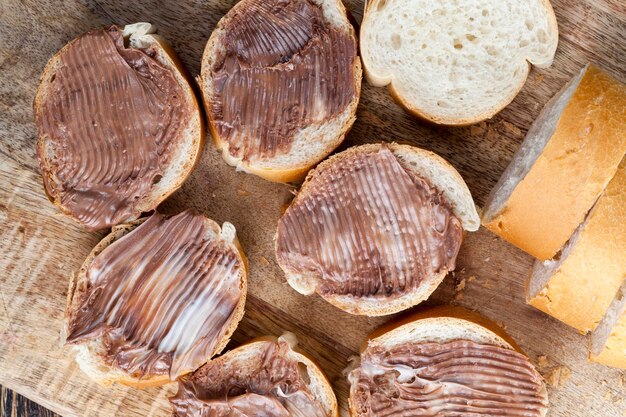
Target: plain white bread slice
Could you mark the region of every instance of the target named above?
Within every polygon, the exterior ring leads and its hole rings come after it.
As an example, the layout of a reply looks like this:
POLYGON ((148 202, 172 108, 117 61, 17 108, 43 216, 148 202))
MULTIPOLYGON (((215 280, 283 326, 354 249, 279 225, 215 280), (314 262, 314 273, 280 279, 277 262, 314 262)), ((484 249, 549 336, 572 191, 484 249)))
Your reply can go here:
MULTIPOLYGON (((515 342, 500 326, 478 314, 460 307, 448 306, 440 306, 420 312, 380 328, 370 335, 361 348, 361 355, 372 348, 383 348, 387 350, 395 346, 407 343, 422 343, 431 342, 442 343, 461 339, 483 344, 487 344, 524 353, 515 342)), ((354 397, 357 384, 357 374, 351 371, 348 375, 348 379, 351 384, 349 402, 352 417, 358 417, 355 411, 354 397)), ((542 388, 542 395, 547 399, 547 391, 544 384, 542 388)), ((355 363, 350 368, 358 368, 359 364, 355 363)), ((548 412, 546 407, 544 414, 548 412)))
MULTIPOLYGON (((107 365, 103 360, 103 337, 98 337, 70 346, 76 355, 75 359, 81 369, 85 373, 93 380, 103 385, 118 383, 139 388, 158 386, 171 382, 168 374, 140 379, 118 368, 107 365)), ((80 307, 81 294, 89 288, 87 272, 91 264, 97 256, 109 246, 131 232, 148 219, 142 218, 132 222, 113 227, 111 233, 104 237, 94 248, 87 257, 77 274, 73 274, 70 279, 64 324, 61 333, 62 344, 66 341, 69 332, 68 325, 68 317, 80 307)), ((244 313, 247 288, 247 274, 248 266, 246 257, 237 238, 234 226, 225 222, 221 229, 216 223, 205 217, 206 222, 210 224, 210 228, 219 231, 220 235, 214 237, 227 242, 235 248, 244 266, 241 270, 239 277, 242 295, 237 304, 233 313, 233 319, 230 327, 226 329, 222 337, 211 356, 218 354, 225 348, 229 341, 244 313)), ((187 369, 182 373, 188 373, 195 369, 187 369)))
MULTIPOLYGON (((320 163, 317 168, 309 173, 299 192, 292 202, 292 205, 311 196, 311 185, 318 172, 323 172, 328 165, 341 164, 342 160, 358 153, 371 153, 378 152, 384 146, 390 149, 404 169, 426 180, 444 195, 445 199, 450 205, 455 216, 459 218, 464 229, 468 231, 476 231, 481 224, 470 192, 460 174, 444 159, 434 153, 412 146, 392 143, 390 144, 373 144, 357 146, 337 154, 320 163)), ((335 294, 325 294, 324 298, 335 306, 352 313, 373 316, 392 314, 415 305, 428 298, 445 277, 447 270, 425 278, 420 286, 397 297, 383 301, 379 298, 371 297, 356 298, 349 295, 335 294)), ((288 264, 281 262, 281 257, 277 256, 278 263, 285 273, 288 283, 297 291, 306 295, 312 295, 316 290, 319 278, 314 274, 304 274, 294 270, 288 264)), ((280 227, 277 232, 276 243, 279 239, 280 227)), ((276 250, 278 254, 278 244, 276 250)))
POLYGON ((361 53, 366 77, 369 83, 375 86, 387 86, 398 103, 417 116, 439 124, 462 125, 474 123, 491 117, 511 102, 523 86, 530 70, 530 64, 543 68, 551 65, 558 42, 558 30, 555 15, 548 0, 463 0, 454 2, 442 0, 373 0, 366 3, 360 34, 361 53))
MULTIPOLYGON (((362 74, 360 58, 356 54, 353 65, 355 95, 347 107, 338 114, 320 123, 308 125, 296 132, 290 149, 287 153, 269 158, 256 158, 252 160, 244 160, 240 157, 235 157, 229 150, 229 145, 218 133, 209 107, 212 101, 213 81, 211 69, 219 54, 223 49, 222 40, 227 34, 224 28, 231 16, 236 14, 249 0, 241 0, 220 21, 207 42, 202 59, 201 76, 197 78, 202 92, 210 129, 215 145, 221 152, 226 162, 239 170, 256 175, 273 182, 289 182, 303 180, 310 168, 330 154, 342 141, 354 122, 360 94, 362 74)), ((347 17, 346 10, 341 0, 315 0, 311 1, 321 7, 325 21, 334 28, 343 31, 356 40, 356 34, 347 17)))
POLYGON ((626 159, 624 159, 615 175, 588 215, 585 221, 577 230, 563 249, 558 259, 542 262, 536 260, 527 287, 527 299, 528 303, 584 333, 594 329, 599 323, 626 275, 626 159))
MULTIPOLYGON (((180 137, 175 138, 172 157, 160 180, 152 186, 149 193, 138 200, 135 204, 135 214, 124 221, 131 221, 139 217, 141 213, 151 211, 181 186, 193 169, 199 158, 204 143, 205 131, 204 123, 197 99, 190 83, 190 78, 185 67, 175 52, 160 35, 155 34, 156 28, 148 23, 137 23, 124 26, 123 33, 131 47, 144 50, 152 49, 156 52, 155 59, 165 67, 171 70, 184 93, 186 106, 192 113, 188 124, 183 131, 180 137)), ((74 41, 71 41, 49 60, 42 74, 34 103, 35 114, 41 112, 43 102, 47 96, 52 81, 58 68, 61 64, 61 57, 71 46, 74 41)), ((40 137, 37 146, 41 165, 49 165, 53 162, 49 157, 53 154, 45 137, 40 137)), ((62 205, 60 196, 47 196, 64 213, 69 214, 67 208, 62 205)))
MULTIPOLYGON (((335 394, 330 383, 324 373, 311 357, 297 347, 297 340, 294 334, 287 332, 278 338, 271 336, 260 337, 249 341, 236 348, 231 350, 212 360, 209 366, 219 366, 221 370, 220 378, 227 378, 233 373, 253 377, 258 371, 258 362, 268 343, 286 342, 289 346, 284 359, 298 363, 301 371, 306 373, 305 382, 308 378, 306 385, 313 396, 322 406, 328 417, 338 417, 338 406, 335 394)), ((202 378, 202 367, 196 373, 183 377, 183 384, 185 379, 189 379, 201 389, 207 384, 213 383, 220 383, 220 381, 207 381, 202 378)))
POLYGON ((541 260, 551 259, 563 246, 575 231, 615 173, 626 151, 626 86, 593 65, 588 65, 549 101, 531 127, 521 146, 489 196, 482 217, 483 225, 506 240, 541 260))
POLYGON ((614 367, 622 368, 626 369, 626 279, 620 288, 602 320, 596 329, 592 333, 591 343, 590 360, 595 362, 614 367))

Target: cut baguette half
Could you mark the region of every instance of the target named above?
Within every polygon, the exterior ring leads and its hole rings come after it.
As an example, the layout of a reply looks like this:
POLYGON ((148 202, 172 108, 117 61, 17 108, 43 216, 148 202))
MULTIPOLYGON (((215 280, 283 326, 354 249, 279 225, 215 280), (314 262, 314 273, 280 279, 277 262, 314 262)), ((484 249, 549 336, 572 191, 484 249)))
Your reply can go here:
POLYGON ((542 261, 553 258, 572 235, 614 175, 626 151, 626 86, 595 66, 588 65, 548 102, 529 130, 525 139, 489 196, 482 217, 483 225, 504 239, 542 261))
POLYGON ((558 41, 558 29, 555 15, 548 0, 464 0, 457 2, 422 0, 373 0, 366 2, 360 33, 361 52, 366 78, 370 84, 380 87, 387 86, 394 99, 409 112, 431 122, 448 125, 466 125, 490 118, 510 103, 523 87, 532 64, 543 69, 552 63, 558 41))
POLYGON ((527 302, 539 309, 584 333, 594 329, 600 322, 626 275, 626 159, 624 159, 617 172, 595 204, 582 225, 578 228, 563 249, 558 259, 541 262, 536 260, 527 287, 527 302))
MULTIPOLYGON (((75 354, 75 358, 82 371, 99 384, 106 386, 117 383, 138 388, 144 388, 162 385, 173 381, 168 373, 148 376, 140 375, 134 375, 120 368, 105 361, 106 351, 104 347, 105 337, 101 334, 89 339, 74 342, 70 345, 75 354)), ((94 261, 100 254, 113 244, 131 233, 149 219, 142 218, 132 222, 115 226, 109 235, 103 238, 87 257, 77 274, 72 275, 70 281, 64 322, 61 334, 61 342, 66 344, 70 331, 70 319, 76 315, 92 284, 89 279, 87 272, 94 261)), ((234 252, 241 265, 237 279, 241 293, 240 297, 235 307, 228 325, 222 333, 213 350, 199 366, 224 349, 229 341, 244 313, 247 290, 247 279, 248 263, 237 237, 234 226, 225 222, 221 229, 213 220, 204 217, 205 223, 211 231, 211 239, 222 241, 234 252)), ((195 370, 195 369, 184 369, 179 373, 183 375, 195 370)))
POLYGON ((590 360, 608 366, 626 369, 626 280, 625 280, 616 295, 600 323, 593 332, 591 339, 590 360))
MULTIPOLYGON (((170 399, 174 406, 176 416, 193 416, 196 411, 188 399, 198 399, 202 402, 210 402, 211 398, 202 398, 202 393, 210 392, 213 387, 227 381, 230 376, 235 375, 245 378, 255 378, 258 384, 264 369, 258 369, 263 365, 259 363, 269 345, 287 343, 286 353, 284 355, 284 361, 297 363, 299 373, 308 390, 323 409, 327 417, 338 417, 338 406, 335 394, 330 383, 324 373, 311 357, 297 347, 297 338, 291 333, 286 333, 279 337, 266 336, 253 339, 232 350, 226 352, 192 374, 185 376, 180 380, 178 393, 170 399), (210 368, 219 368, 219 374, 217 378, 207 379, 206 375, 210 368)), ((247 394, 256 392, 246 390, 247 394)), ((219 401, 224 398, 214 398, 219 401)))
MULTIPOLYGON (((199 159, 205 138, 205 127, 198 101, 190 84, 191 79, 184 65, 170 45, 160 36, 155 34, 156 28, 148 23, 137 23, 124 26, 123 35, 130 47, 145 51, 154 51, 154 59, 173 74, 184 95, 184 107, 189 114, 188 121, 178 137, 172 139, 173 147, 169 161, 159 180, 155 180, 148 193, 140 196, 133 202, 131 215, 122 220, 128 222, 136 219, 143 213, 153 210, 170 195, 180 187, 191 172, 199 159)), ((41 116, 43 103, 50 93, 51 85, 62 62, 62 57, 80 37, 71 41, 49 60, 42 74, 33 106, 36 120, 41 116)), ((37 145, 37 153, 45 184, 50 183, 59 189, 60 181, 55 173, 54 150, 50 144, 48 138, 40 133, 37 145)), ((62 202, 61 193, 53 193, 45 186, 46 194, 52 203, 64 213, 90 229, 103 229, 116 225, 105 222, 104 227, 89 227, 75 217, 62 202)))
MULTIPOLYGON (((411 315, 399 321, 391 323, 380 328, 371 334, 361 347, 361 358, 376 350, 382 350, 387 352, 396 346, 407 344, 434 343, 443 344, 458 340, 465 340, 485 345, 490 345, 505 349, 514 351, 526 357, 526 355, 511 337, 497 324, 479 314, 460 307, 448 306, 441 306, 422 311, 411 315)), ((359 370, 362 361, 358 360, 347 369, 350 388, 349 404, 352 417, 364 417, 358 410, 357 388, 359 380, 359 370)), ((547 391, 543 381, 538 395, 543 399, 544 405, 540 415, 544 417, 547 413, 547 391)), ((477 408, 476 416, 482 415, 477 408)), ((423 371, 427 366, 423 365, 423 371)))
MULTIPOLYGON (((198 79, 202 93, 210 130, 215 144, 226 162, 238 170, 255 175, 274 182, 288 182, 301 181, 306 175, 310 168, 330 154, 342 141, 354 122, 361 89, 362 70, 356 47, 356 37, 354 29, 348 19, 345 7, 340 0, 297 0, 293 3, 309 3, 321 8, 325 25, 342 33, 354 40, 354 57, 351 65, 353 94, 349 102, 342 110, 321 121, 315 121, 305 126, 301 126, 289 137, 291 142, 287 150, 278 151, 273 155, 265 155, 258 153, 244 157, 241 150, 231 146, 228 139, 219 132, 216 124, 223 121, 212 111, 212 106, 217 102, 214 92, 216 83, 213 71, 221 63, 220 58, 225 52, 224 40, 231 36, 227 30, 232 19, 239 18, 242 13, 252 13, 253 8, 263 7, 260 0, 242 0, 235 5, 220 21, 208 40, 203 54, 201 75, 198 79)), ((294 27, 287 39, 277 42, 288 44, 303 35, 298 27, 294 27)), ((261 141, 254 134, 242 133, 243 143, 261 141)), ((275 65, 271 68, 279 69, 290 65, 291 56, 284 56, 285 61, 275 65)), ((274 91, 262 91, 267 96, 279 95, 274 91)), ((267 107, 253 110, 267 112, 267 107)), ((244 115, 239 116, 243 119, 256 115, 244 115)), ((273 107, 280 108, 280 103, 273 103, 273 107)), ((274 137, 270 136, 268 141, 278 141, 274 137)), ((262 24, 258 24, 259 31, 265 28, 262 24)), ((240 112, 245 112, 244 106, 239 106, 240 112)), ((245 39, 253 45, 255 40, 245 39)), ((330 78, 323 83, 333 82, 330 78)), ((305 47, 311 43, 309 38, 305 47)), ((245 66, 255 64, 246 62, 245 66)), ((317 77, 323 79, 323 73, 317 77)), ((312 113, 314 109, 306 109, 312 113)), ((266 48, 262 45, 257 48, 266 48)))
MULTIPOLYGON (((387 298, 375 296, 354 296, 350 294, 320 293, 318 289, 323 276, 317 271, 305 270, 306 255, 301 263, 299 255, 281 252, 281 241, 288 239, 287 230, 283 222, 290 208, 303 204, 310 198, 313 202, 317 197, 313 190, 323 174, 334 166, 341 167, 349 160, 360 155, 376 154, 387 148, 391 151, 403 169, 418 178, 422 178, 443 195, 445 202, 449 204, 453 215, 458 218, 464 231, 476 231, 479 227, 479 217, 467 186, 458 172, 446 161, 434 153, 411 146, 392 143, 390 144, 372 144, 352 147, 325 160, 309 173, 299 192, 279 222, 276 238, 276 250, 278 263, 285 273, 288 283, 297 291, 305 295, 310 295, 317 292, 330 303, 347 312, 361 315, 376 316, 392 314, 413 306, 428 298, 444 278, 448 271, 444 268, 438 272, 433 272, 424 278, 420 285, 399 295, 387 298)), ((375 241, 375 245, 384 248, 388 243, 375 241)), ((337 218, 344 222, 341 215, 337 213, 337 218)))

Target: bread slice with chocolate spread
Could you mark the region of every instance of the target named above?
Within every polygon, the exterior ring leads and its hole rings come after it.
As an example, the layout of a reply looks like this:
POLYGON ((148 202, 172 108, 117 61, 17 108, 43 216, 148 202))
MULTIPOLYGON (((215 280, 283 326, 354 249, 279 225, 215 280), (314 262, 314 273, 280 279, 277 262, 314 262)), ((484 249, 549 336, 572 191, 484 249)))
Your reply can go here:
POLYGON ((431 152, 408 145, 390 144, 373 144, 353 147, 326 160, 310 173, 297 195, 279 221, 275 244, 277 260, 291 286, 304 295, 316 293, 334 305, 353 314, 376 316, 396 313, 422 302, 435 290, 448 272, 453 270, 465 231, 477 231, 480 222, 471 194, 458 172, 442 158, 431 152))
POLYGON ((340 0, 241 0, 220 21, 207 43, 202 60, 202 70, 199 78, 210 129, 214 141, 227 163, 241 170, 275 182, 289 182, 302 180, 310 168, 330 154, 343 140, 354 121, 360 93, 362 73, 355 32, 347 17, 345 8, 340 0))

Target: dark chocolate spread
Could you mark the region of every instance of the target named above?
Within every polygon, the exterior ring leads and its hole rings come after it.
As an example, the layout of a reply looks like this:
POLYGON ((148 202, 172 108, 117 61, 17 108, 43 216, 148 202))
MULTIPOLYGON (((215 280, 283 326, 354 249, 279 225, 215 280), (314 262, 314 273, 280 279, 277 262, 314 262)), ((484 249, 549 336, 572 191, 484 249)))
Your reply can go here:
POLYGON ((321 123, 343 111, 353 99, 355 94, 354 65, 356 54, 356 40, 347 30, 333 27, 325 20, 321 6, 310 0, 244 0, 229 12, 221 28, 224 32, 219 54, 210 69, 212 83, 209 116, 219 135, 227 141, 230 155, 248 160, 260 159, 289 152, 295 133, 301 128, 310 124, 321 123))
POLYGON ((462 226, 441 193, 425 180, 404 169, 393 152, 383 145, 378 152, 357 152, 316 172, 307 185, 307 195, 290 206, 278 223, 277 254, 281 263, 296 273, 313 274, 320 279, 316 292, 323 294, 344 294, 359 297, 387 297, 400 295, 419 286, 425 277, 434 272, 453 270, 462 239, 462 226))
MULTIPOLYGON (((179 417, 327 417, 331 416, 308 389, 306 372, 297 361, 286 356, 290 348, 288 343, 279 339, 278 342, 258 342, 263 344, 260 354, 241 357, 237 360, 229 360, 224 355, 208 363, 193 374, 180 378, 178 393, 170 400, 174 409, 174 416, 179 417)), ((236 350, 226 355, 238 354, 236 350)))
POLYGON ((233 323, 236 306, 243 295, 239 276, 242 266, 236 248, 219 239, 219 226, 201 215, 186 211, 169 218, 158 213, 151 216, 134 230, 114 242, 95 257, 86 271, 87 288, 77 295, 79 307, 72 310, 68 319, 67 343, 78 343, 101 337, 103 344, 101 353, 107 365, 121 369, 138 378, 169 374, 172 379, 185 372, 196 369, 212 356, 219 340, 233 323))
POLYGON ((361 365, 350 374, 352 407, 357 417, 433 416, 450 417, 456 416, 496 417, 541 417, 546 412, 547 402, 541 378, 525 356, 513 350, 466 340, 455 340, 444 343, 427 342, 401 344, 389 349, 378 347, 368 348, 361 356, 361 365))
POLYGON ((191 112, 186 106, 184 93, 172 70, 166 68, 155 59, 156 51, 152 49, 142 50, 125 46, 121 29, 115 26, 89 31, 70 43, 60 57, 58 65, 48 83, 49 87, 36 112, 36 120, 40 136, 46 145, 39 156, 46 190, 51 199, 59 199, 64 210, 91 230, 103 229, 135 217, 139 214, 135 206, 138 201, 147 195, 153 184, 162 176, 171 156, 172 146, 188 122, 191 112))

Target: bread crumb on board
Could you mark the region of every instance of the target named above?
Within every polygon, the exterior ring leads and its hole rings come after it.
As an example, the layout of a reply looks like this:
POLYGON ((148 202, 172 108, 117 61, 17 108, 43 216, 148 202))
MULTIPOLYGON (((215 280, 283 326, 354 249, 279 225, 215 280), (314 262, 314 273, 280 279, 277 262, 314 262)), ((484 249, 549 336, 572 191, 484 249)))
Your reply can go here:
POLYGON ((472 125, 470 128, 470 133, 472 136, 476 136, 481 135, 486 131, 486 127, 487 125, 484 121, 482 122, 481 122, 477 125, 472 125))
POLYGON ((561 388, 566 385, 571 376, 571 370, 567 367, 563 365, 559 365, 550 369, 545 373, 543 375, 544 378, 549 385, 556 388, 561 388))
POLYGON ((522 135, 522 132, 518 127, 511 123, 507 121, 502 121, 502 124, 505 130, 513 135, 517 137, 522 135))
POLYGON ((540 368, 547 368, 549 363, 547 355, 540 355, 537 359, 537 363, 540 368))

